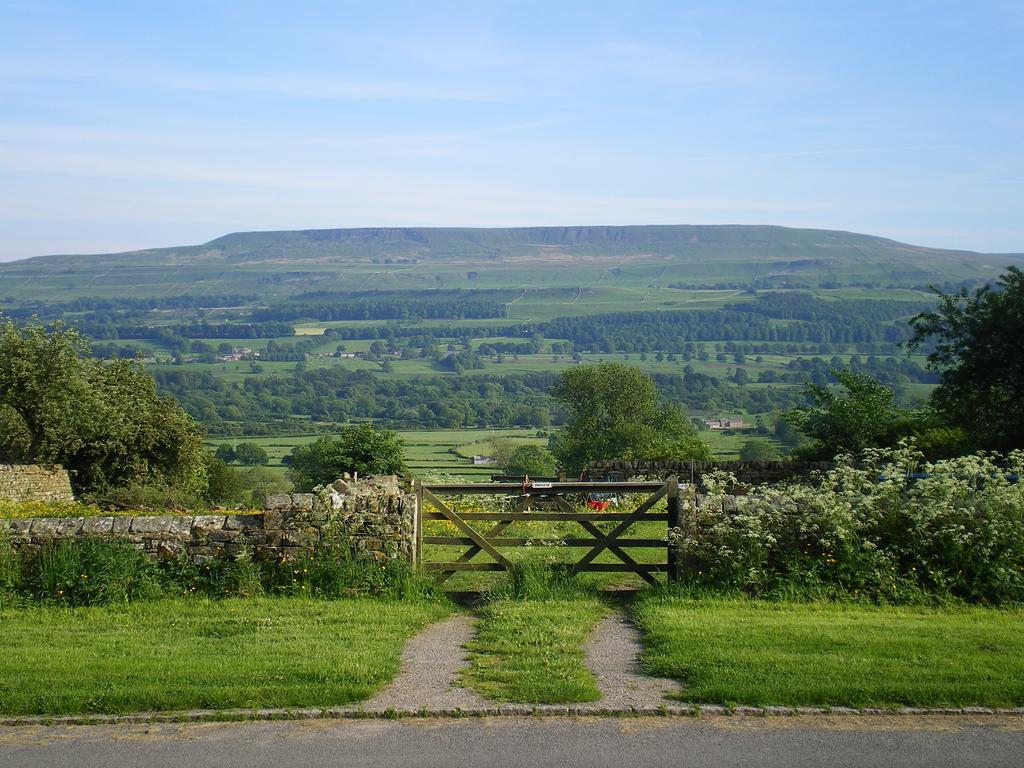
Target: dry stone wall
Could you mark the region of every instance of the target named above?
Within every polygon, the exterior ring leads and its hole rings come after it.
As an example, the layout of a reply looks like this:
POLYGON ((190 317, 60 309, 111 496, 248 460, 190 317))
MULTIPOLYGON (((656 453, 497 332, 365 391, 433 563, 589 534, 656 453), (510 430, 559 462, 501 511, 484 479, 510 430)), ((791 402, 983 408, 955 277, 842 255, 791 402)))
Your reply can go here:
POLYGON ((200 563, 215 557, 231 557, 246 549, 259 559, 288 559, 303 555, 330 540, 377 559, 403 558, 413 562, 415 555, 416 496, 391 475, 353 482, 343 479, 312 494, 284 494, 268 496, 264 512, 250 514, 154 515, 0 520, 0 533, 4 533, 19 552, 31 556, 56 541, 92 538, 127 541, 153 557, 170 558, 185 556, 200 563))
POLYGON ((74 500, 72 489, 67 471, 60 466, 24 465, 0 464, 0 500, 16 502, 69 502, 74 500))

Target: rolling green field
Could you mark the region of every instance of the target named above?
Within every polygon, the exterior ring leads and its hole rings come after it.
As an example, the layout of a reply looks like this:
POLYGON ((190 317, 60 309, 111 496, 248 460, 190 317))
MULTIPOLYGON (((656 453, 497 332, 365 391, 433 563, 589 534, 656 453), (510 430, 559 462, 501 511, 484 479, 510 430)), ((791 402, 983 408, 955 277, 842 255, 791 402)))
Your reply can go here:
MULTIPOLYGON (((624 363, 659 378, 659 385, 695 419, 739 418, 781 448, 771 431, 783 411, 805 403, 804 384, 828 382, 829 367, 862 366, 894 388, 903 406, 925 400, 935 385, 924 370, 926 349, 909 356, 897 343, 907 335, 907 319, 933 300, 927 284, 984 283, 1010 264, 1024 263, 1023 254, 980 254, 924 248, 854 233, 761 226, 662 226, 654 227, 564 227, 474 230, 413 228, 235 233, 201 245, 88 256, 48 256, 0 265, 0 310, 82 326, 105 355, 143 355, 163 390, 177 397, 193 416, 208 426, 211 444, 259 433, 275 470, 290 447, 348 423, 368 420, 406 433, 408 466, 418 475, 452 474, 483 479, 493 468, 472 465, 470 456, 487 453, 488 429, 502 425, 514 441, 545 443, 536 433, 556 428, 561 414, 546 393, 556 375, 579 364, 624 363), (777 306, 759 315, 748 310, 752 302, 794 296, 818 303, 808 308, 777 306), (874 329, 859 328, 856 339, 846 332, 868 305, 886 307, 874 329), (597 327, 572 326, 581 317, 597 327), (796 324, 807 332, 786 334, 796 324)), ((703 432, 716 455, 733 459, 753 433, 703 432)))
MULTIPOLYGON (((472 459, 474 455, 490 456, 492 440, 508 441, 516 445, 524 444, 547 445, 547 438, 537 436, 537 430, 511 428, 507 429, 479 429, 400 431, 405 447, 406 464, 413 475, 422 479, 448 476, 485 481, 493 474, 500 473, 501 468, 492 464, 474 465, 472 459)), ((253 442, 268 452, 269 462, 267 466, 283 473, 286 467, 280 462, 295 446, 314 441, 321 435, 311 434, 269 437, 243 436, 235 438, 209 438, 205 444, 212 450, 222 443, 253 442)))

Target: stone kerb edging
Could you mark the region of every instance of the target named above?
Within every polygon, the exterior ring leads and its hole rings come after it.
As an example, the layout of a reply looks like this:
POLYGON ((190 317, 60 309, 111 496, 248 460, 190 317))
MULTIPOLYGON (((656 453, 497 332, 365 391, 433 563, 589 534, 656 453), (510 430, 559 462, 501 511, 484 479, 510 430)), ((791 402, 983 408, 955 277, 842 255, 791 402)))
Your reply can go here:
POLYGON ((726 707, 721 705, 680 703, 671 705, 617 709, 594 705, 496 704, 488 707, 444 709, 389 708, 382 710, 368 710, 357 705, 331 708, 280 708, 201 710, 100 715, 51 716, 18 716, 0 717, 0 726, 81 725, 108 725, 154 723, 336 719, 368 719, 537 716, 558 717, 606 716, 611 717, 754 717, 759 718, 881 716, 908 718, 933 716, 950 717, 960 716, 1024 718, 1024 708, 987 708, 983 707, 941 708, 884 708, 749 706, 726 707))

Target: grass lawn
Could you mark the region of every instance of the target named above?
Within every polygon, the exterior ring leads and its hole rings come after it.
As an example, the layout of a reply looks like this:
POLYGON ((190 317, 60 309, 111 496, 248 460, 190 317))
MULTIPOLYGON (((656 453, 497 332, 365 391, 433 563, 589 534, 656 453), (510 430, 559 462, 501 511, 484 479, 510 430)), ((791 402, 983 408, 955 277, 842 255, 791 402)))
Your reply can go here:
POLYGON ((584 663, 583 643, 607 609, 599 600, 590 598, 576 599, 526 600, 499 600, 489 604, 482 610, 477 637, 470 645, 471 665, 461 682, 494 701, 559 703, 596 701, 600 695, 592 675, 584 663))
POLYGON ((648 673, 682 680, 685 688, 681 696, 685 701, 753 705, 864 706, 969 706, 1018 707, 1024 705, 1024 609, 872 607, 815 603, 770 602, 736 599, 694 599, 653 594, 636 602, 633 615, 647 636, 643 665, 648 673))
POLYGON ((52 715, 202 708, 331 706, 357 702, 370 696, 397 672, 401 650, 407 638, 427 624, 449 613, 449 607, 440 604, 362 600, 317 601, 298 598, 251 598, 216 601, 187 599, 98 608, 72 609, 49 607, 0 610, 4 653, 0 654, 0 713, 52 715))

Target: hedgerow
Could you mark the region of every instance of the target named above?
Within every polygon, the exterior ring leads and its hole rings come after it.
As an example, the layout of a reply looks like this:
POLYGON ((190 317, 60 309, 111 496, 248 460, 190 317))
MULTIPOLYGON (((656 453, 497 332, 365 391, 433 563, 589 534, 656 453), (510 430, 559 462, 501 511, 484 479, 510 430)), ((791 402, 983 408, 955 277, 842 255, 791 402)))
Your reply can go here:
POLYGON ((848 455, 837 457, 837 466, 808 484, 793 482, 761 487, 744 496, 727 495, 737 480, 724 472, 705 477, 709 495, 683 503, 690 524, 669 532, 686 566, 684 577, 692 586, 738 589, 758 595, 796 590, 897 602, 927 597, 998 603, 1024 600, 1024 485, 1016 481, 1024 469, 1024 452, 1016 451, 1005 457, 984 453, 927 463, 911 441, 894 448, 868 450, 857 460, 848 455))

